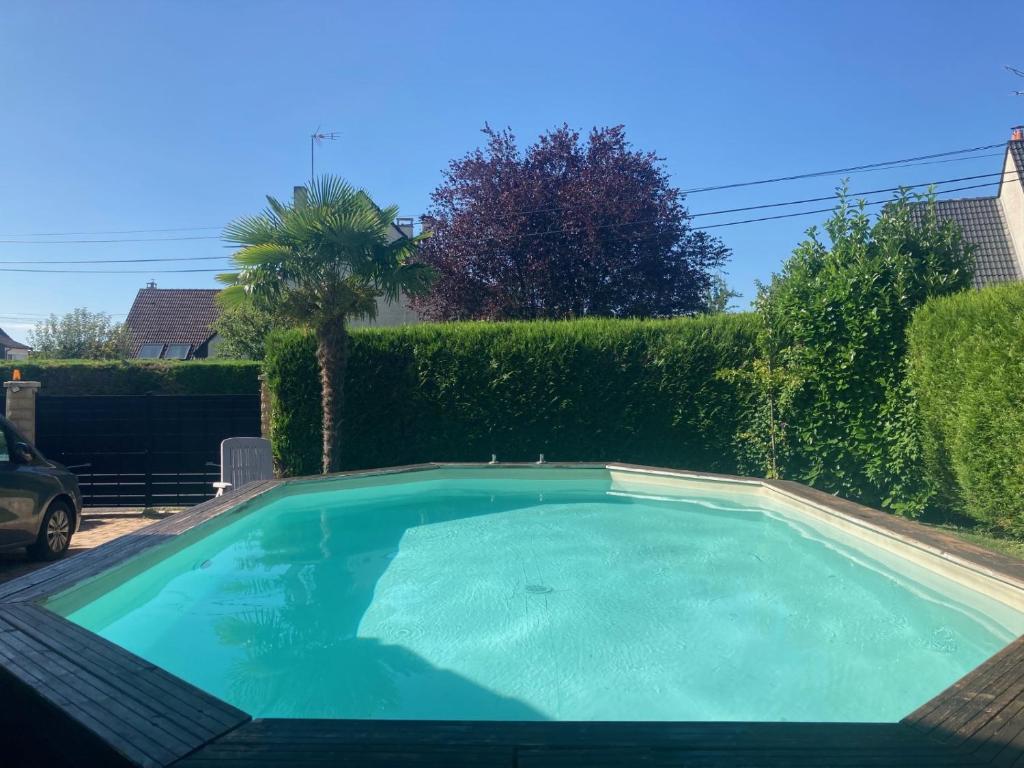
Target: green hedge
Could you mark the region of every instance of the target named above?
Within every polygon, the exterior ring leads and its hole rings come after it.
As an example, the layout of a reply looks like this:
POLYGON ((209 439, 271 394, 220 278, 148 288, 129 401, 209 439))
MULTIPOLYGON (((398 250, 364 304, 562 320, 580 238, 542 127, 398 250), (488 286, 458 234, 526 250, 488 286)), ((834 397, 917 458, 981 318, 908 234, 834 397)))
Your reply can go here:
POLYGON ((909 330, 909 375, 919 419, 927 472, 937 487, 939 504, 949 511, 961 513, 998 528, 1019 533, 1024 531, 1024 284, 1008 284, 929 301, 916 314, 909 330))
POLYGON ((43 395, 126 395, 151 393, 164 394, 244 394, 259 392, 259 364, 251 361, 210 360, 204 361, 35 360, 31 358, 27 360, 0 362, 0 380, 10 380, 13 369, 20 369, 23 380, 41 381, 43 395))
MULTIPOLYGON (((739 367, 753 356, 756 328, 753 315, 724 315, 659 321, 603 320, 429 324, 387 329, 363 329, 352 332, 345 400, 343 463, 348 469, 436 461, 487 461, 493 452, 503 461, 535 460, 542 451, 549 460, 616 460, 726 472, 737 470, 734 440, 746 406, 731 384, 716 375, 719 370, 739 367)), ((320 389, 313 337, 304 331, 287 331, 268 338, 265 370, 272 399, 272 426, 275 454, 281 468, 288 475, 317 473, 320 466, 320 389)))

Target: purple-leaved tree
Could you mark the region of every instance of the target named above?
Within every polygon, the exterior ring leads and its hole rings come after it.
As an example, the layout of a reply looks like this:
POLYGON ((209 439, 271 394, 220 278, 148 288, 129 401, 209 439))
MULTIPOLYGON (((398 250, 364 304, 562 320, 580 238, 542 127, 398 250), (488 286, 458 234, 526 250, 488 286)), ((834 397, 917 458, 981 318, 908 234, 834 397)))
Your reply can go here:
POLYGON ((415 300, 416 306, 431 319, 522 319, 594 316, 659 317, 705 312, 715 271, 723 264, 730 251, 718 239, 691 227, 681 191, 671 185, 656 153, 633 150, 621 126, 592 130, 585 142, 567 125, 547 133, 521 152, 512 133, 484 127, 487 145, 451 162, 441 185, 432 193, 432 205, 423 225, 433 235, 422 245, 418 259, 433 268, 435 277, 431 291, 415 300))

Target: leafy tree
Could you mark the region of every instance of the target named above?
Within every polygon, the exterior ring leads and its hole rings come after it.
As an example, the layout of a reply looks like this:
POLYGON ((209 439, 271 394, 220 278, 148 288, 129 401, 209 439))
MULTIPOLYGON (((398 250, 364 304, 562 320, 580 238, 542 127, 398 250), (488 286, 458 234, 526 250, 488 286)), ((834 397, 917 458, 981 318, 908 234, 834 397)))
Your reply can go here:
POLYGON ((759 360, 745 375, 755 391, 756 414, 748 441, 762 460, 762 469, 867 503, 914 516, 922 511, 932 491, 917 470, 921 457, 913 403, 908 390, 906 370, 906 331, 913 312, 930 297, 958 292, 970 285, 973 269, 972 253, 954 222, 938 223, 932 201, 915 204, 905 193, 884 209, 872 225, 863 204, 850 205, 843 188, 834 214, 824 227, 829 241, 823 241, 814 227, 769 285, 760 287, 756 305, 762 321, 759 360))
POLYGON ((258 308, 250 301, 243 301, 223 308, 221 314, 212 326, 220 338, 216 348, 215 356, 219 358, 262 360, 264 356, 265 341, 268 334, 286 326, 271 313, 258 308))
POLYGON ((487 146, 451 163, 441 185, 432 193, 432 206, 423 224, 433 235, 418 257, 438 273, 432 290, 414 303, 426 316, 436 319, 521 319, 608 316, 659 317, 698 313, 707 309, 713 270, 723 264, 730 251, 716 238, 692 228, 681 191, 672 186, 655 153, 633 150, 622 126, 592 130, 584 143, 577 132, 565 126, 544 134, 523 153, 511 132, 486 128, 487 146))
POLYGON ((61 316, 52 313, 46 320, 37 323, 28 336, 28 341, 36 357, 56 359, 118 359, 127 357, 130 346, 130 335, 123 324, 113 322, 109 314, 101 312, 91 312, 85 308, 78 308, 61 316))
POLYGON ((711 276, 706 292, 704 314, 719 314, 727 312, 734 308, 732 300, 736 298, 741 298, 743 295, 731 289, 722 275, 718 274, 711 276))
POLYGON ((268 207, 259 215, 240 218, 225 227, 224 239, 240 247, 231 257, 238 271, 217 277, 227 285, 222 300, 230 307, 249 299, 258 310, 267 312, 290 324, 309 327, 315 332, 321 381, 323 472, 339 470, 344 378, 348 352, 347 322, 354 318, 375 316, 378 298, 391 303, 403 293, 414 295, 429 285, 430 269, 409 261, 422 237, 392 239, 392 224, 398 213, 397 207, 378 208, 367 194, 332 176, 322 176, 312 182, 307 198, 288 205, 268 196, 268 207))

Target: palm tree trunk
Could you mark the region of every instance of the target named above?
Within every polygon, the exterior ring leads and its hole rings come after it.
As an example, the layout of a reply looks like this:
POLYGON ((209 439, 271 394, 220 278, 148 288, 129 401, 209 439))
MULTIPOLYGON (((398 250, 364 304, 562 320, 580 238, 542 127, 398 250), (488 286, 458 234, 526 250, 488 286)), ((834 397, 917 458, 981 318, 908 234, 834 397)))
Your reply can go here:
POLYGON ((343 317, 319 325, 316 330, 317 345, 317 355, 321 373, 322 401, 322 444, 323 473, 340 471, 342 430, 341 425, 344 397, 344 384, 348 353, 348 336, 343 317))

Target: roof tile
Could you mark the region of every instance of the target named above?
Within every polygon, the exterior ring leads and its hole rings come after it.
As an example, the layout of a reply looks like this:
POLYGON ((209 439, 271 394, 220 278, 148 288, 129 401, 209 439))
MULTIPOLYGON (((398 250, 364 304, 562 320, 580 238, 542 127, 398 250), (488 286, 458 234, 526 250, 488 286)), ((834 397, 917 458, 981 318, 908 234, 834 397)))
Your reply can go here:
MULTIPOLYGON (((960 224, 965 241, 976 246, 975 255, 976 261, 974 283, 977 288, 994 283, 1018 280, 1022 277, 999 200, 994 197, 944 200, 936 201, 936 215, 940 221, 953 220, 960 224)), ((913 207, 913 216, 919 220, 924 214, 924 203, 913 207)), ((1020 159, 1024 160, 1024 148, 1020 159)))
POLYGON ((139 291, 124 324, 131 334, 131 355, 136 357, 142 345, 148 343, 171 344, 189 344, 193 351, 213 336, 214 332, 211 327, 220 314, 216 299, 220 289, 170 289, 144 288, 139 291))

